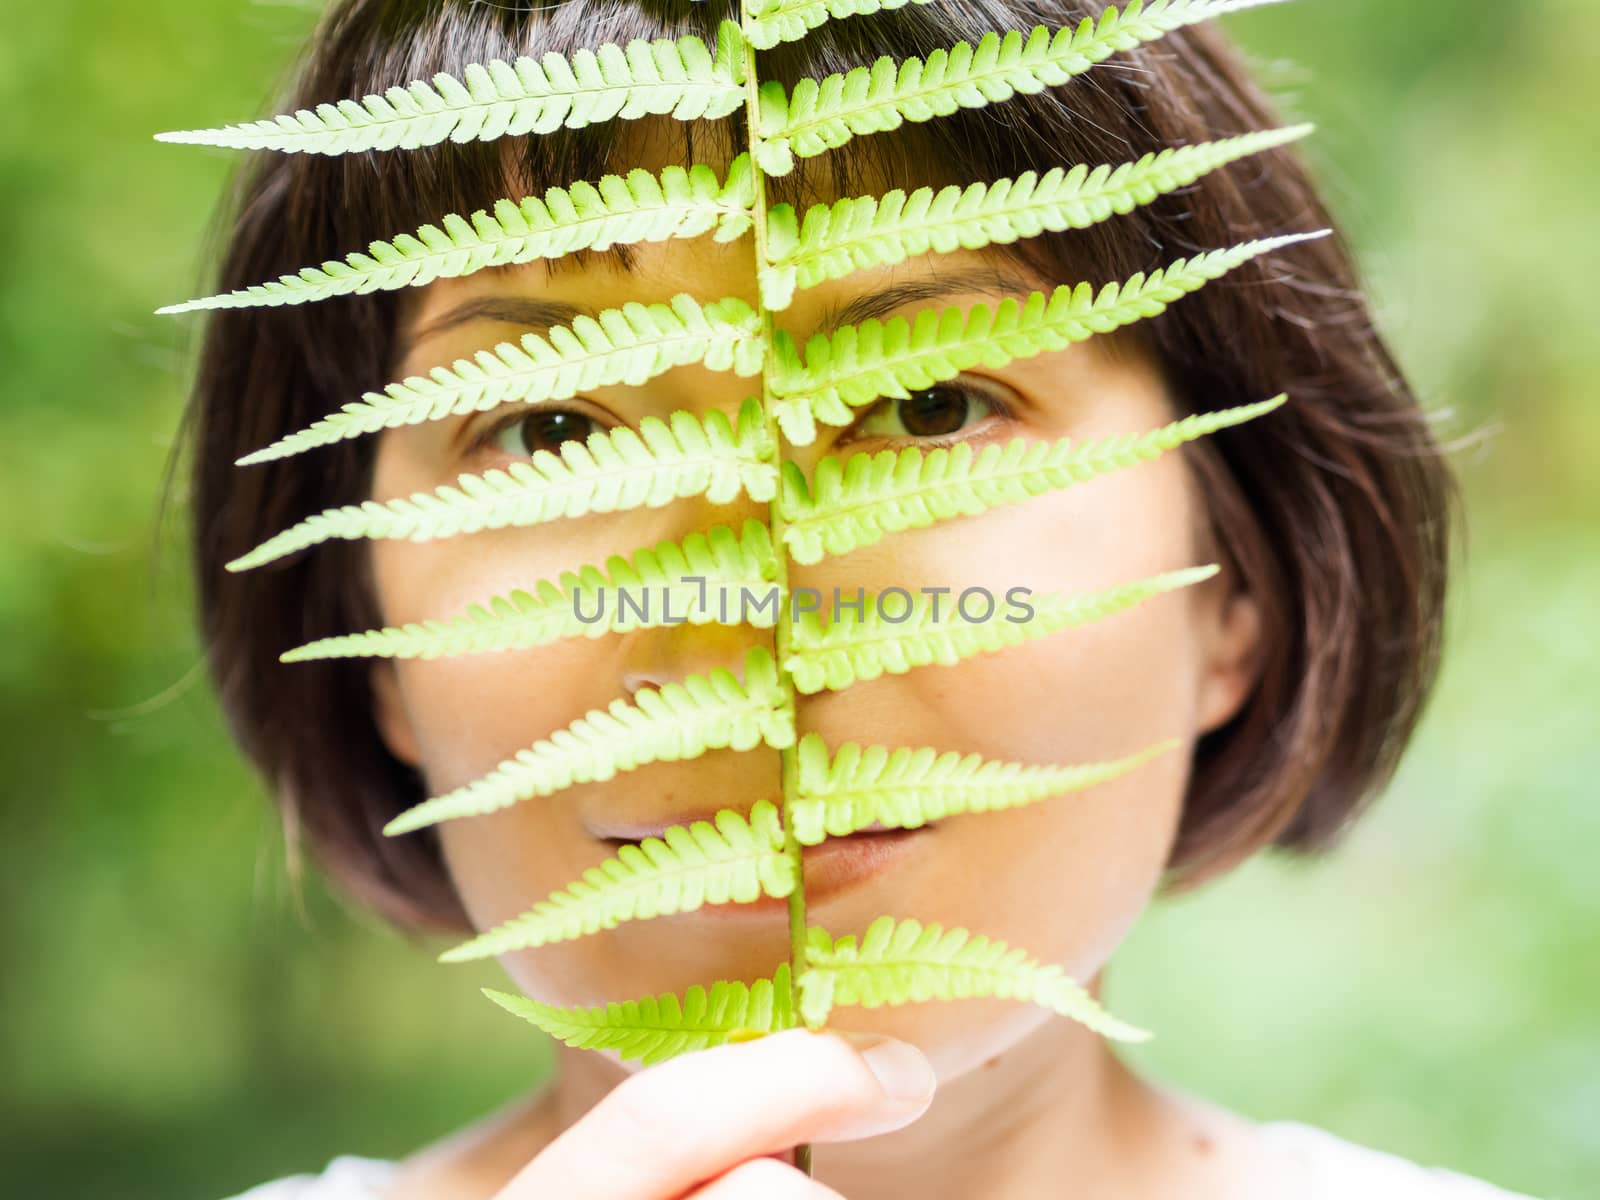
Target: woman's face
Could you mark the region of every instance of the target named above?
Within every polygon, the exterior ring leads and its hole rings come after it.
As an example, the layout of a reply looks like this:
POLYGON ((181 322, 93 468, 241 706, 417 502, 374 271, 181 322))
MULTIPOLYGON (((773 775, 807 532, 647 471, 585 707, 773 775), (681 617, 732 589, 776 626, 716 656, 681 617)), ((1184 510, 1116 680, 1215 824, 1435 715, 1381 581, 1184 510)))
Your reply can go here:
MULTIPOLYGON (((1009 811, 949 817, 915 837, 892 867, 811 903, 808 920, 842 937, 884 913, 962 927, 1003 940, 1086 981, 1097 974, 1156 888, 1178 824, 1194 738, 1229 718, 1249 689, 1256 637, 1255 608, 1223 575, 1110 618, 948 666, 931 666, 797 699, 798 731, 839 743, 936 748, 1037 765, 1116 759, 1171 737, 1182 745, 1114 782, 1009 811)), ((1001 599, 1016 586, 1038 593, 1095 589, 1208 560, 1202 499, 1178 456, 1173 455, 1016 504, 902 533, 811 567, 790 563, 790 583, 821 591, 984 587, 1001 599)), ((418 767, 434 795, 481 777, 506 758, 620 696, 721 667, 740 674, 747 647, 771 644, 771 629, 684 623, 510 652, 376 664, 377 719, 393 753, 418 767)), ((518 915, 614 854, 607 831, 777 798, 779 754, 765 747, 646 767, 438 827, 451 876, 477 928, 484 931, 518 915)), ((911 404, 883 400, 848 430, 822 426, 812 446, 784 448, 809 472, 820 457, 950 441, 1086 439, 1153 428, 1175 415, 1156 367, 1097 339, 995 368, 974 369, 911 404)), ((750 243, 697 240, 642 245, 632 274, 605 260, 581 269, 533 264, 432 283, 419 294, 403 333, 400 375, 419 374, 539 327, 526 301, 556 302, 591 311, 688 293, 705 301, 733 294, 755 304, 750 243)), ((381 621, 390 625, 451 616, 484 599, 694 531, 768 515, 745 497, 724 507, 689 498, 659 509, 607 514, 426 542, 376 541, 370 547, 381 621)), ((561 1005, 593 1004, 768 974, 788 956, 787 916, 780 905, 753 911, 733 905, 652 919, 502 958, 527 995, 561 1005)), ((533 448, 678 410, 733 413, 760 382, 689 366, 638 386, 600 386, 559 404, 512 407, 383 432, 378 445, 372 496, 380 501, 452 482, 458 474, 508 466, 533 448)), ((999 259, 966 250, 861 272, 798 294, 778 322, 803 340, 850 305, 878 297, 884 319, 930 306, 971 305, 1050 284, 1007 278, 999 259)), ((1010 1001, 837 1010, 833 1025, 888 1032, 923 1045, 947 1079, 1000 1050, 1049 1016, 1010 1001)))

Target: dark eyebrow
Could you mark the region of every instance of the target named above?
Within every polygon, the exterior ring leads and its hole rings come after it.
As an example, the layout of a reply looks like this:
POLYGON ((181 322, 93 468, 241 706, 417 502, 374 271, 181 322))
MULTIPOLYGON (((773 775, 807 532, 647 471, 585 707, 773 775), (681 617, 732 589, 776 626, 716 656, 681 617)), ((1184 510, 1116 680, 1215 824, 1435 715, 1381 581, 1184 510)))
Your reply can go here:
MULTIPOLYGON (((1028 292, 1033 288, 1017 277, 998 268, 957 270, 928 278, 892 284, 858 296, 843 306, 830 306, 823 314, 816 332, 831 332, 842 326, 857 324, 890 312, 906 304, 967 291, 990 292, 1028 292)), ((473 320, 489 320, 541 331, 555 325, 569 324, 579 315, 595 317, 597 312, 591 307, 553 300, 518 296, 486 296, 470 299, 445 312, 411 339, 415 343, 473 320)))
POLYGON ((543 331, 552 326, 569 324, 579 315, 595 316, 595 310, 587 306, 539 298, 510 296, 485 296, 468 300, 448 310, 425 328, 417 332, 412 339, 413 345, 439 333, 475 320, 487 320, 517 325, 543 331))
POLYGON ((974 268, 944 273, 928 278, 893 284, 857 297, 841 307, 831 306, 823 313, 816 333, 830 333, 843 326, 859 324, 893 311, 901 306, 918 301, 934 299, 963 292, 1026 293, 1036 289, 1019 277, 996 267, 985 269, 974 268))

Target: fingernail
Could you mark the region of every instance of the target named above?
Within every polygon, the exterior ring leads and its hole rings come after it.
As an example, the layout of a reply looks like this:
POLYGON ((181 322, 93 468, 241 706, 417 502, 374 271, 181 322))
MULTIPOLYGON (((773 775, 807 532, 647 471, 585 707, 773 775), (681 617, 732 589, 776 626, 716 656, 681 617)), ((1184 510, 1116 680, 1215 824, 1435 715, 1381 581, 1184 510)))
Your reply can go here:
POLYGON ((936 1087, 936 1076, 926 1056, 915 1045, 880 1035, 851 1035, 850 1040, 874 1074, 886 1094, 895 1101, 908 1104, 922 1102, 936 1087))

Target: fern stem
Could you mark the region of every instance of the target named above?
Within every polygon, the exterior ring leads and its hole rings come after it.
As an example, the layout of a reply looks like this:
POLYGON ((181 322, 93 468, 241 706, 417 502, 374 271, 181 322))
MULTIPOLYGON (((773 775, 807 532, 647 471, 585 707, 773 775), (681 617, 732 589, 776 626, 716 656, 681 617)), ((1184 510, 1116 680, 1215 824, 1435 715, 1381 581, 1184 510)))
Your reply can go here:
MULTIPOLYGON (((794 820, 799 766, 796 742, 780 750, 781 807, 785 856, 792 862, 795 884, 788 897, 792 1023, 799 1023, 801 1007, 800 981, 806 969, 807 926, 802 846, 797 837, 794 820)), ((755 47, 744 32, 752 22, 752 0, 740 0, 740 24, 744 55, 745 111, 753 180, 753 240, 757 278, 770 268, 767 233, 766 173, 759 164, 760 124, 759 84, 755 47)), ((763 410, 771 453, 780 460, 782 453, 773 384, 775 317, 762 296, 757 297, 766 346, 761 377, 763 410)), ((781 609, 774 628, 775 656, 780 669, 784 713, 793 729, 796 691, 782 664, 788 660, 791 637, 789 614, 781 609)), ((769 519, 776 562, 776 584, 781 605, 789 605, 788 557, 783 548, 784 517, 780 507, 781 491, 769 501, 769 519)), ((812 1145, 805 1143, 793 1148, 794 1167, 808 1177, 812 1176, 812 1145)))

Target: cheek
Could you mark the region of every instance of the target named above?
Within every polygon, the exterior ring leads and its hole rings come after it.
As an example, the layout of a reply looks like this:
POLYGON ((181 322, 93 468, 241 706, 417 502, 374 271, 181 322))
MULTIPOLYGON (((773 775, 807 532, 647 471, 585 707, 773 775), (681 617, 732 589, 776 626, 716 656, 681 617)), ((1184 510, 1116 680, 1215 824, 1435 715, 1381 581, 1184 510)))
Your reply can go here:
MULTIPOLYGON (((952 818, 941 832, 942 869, 921 897, 930 918, 995 932, 1088 976, 1102 964, 1156 887, 1178 824, 1195 730, 1199 649, 1190 596, 1178 591, 1108 618, 946 667, 924 668, 819 697, 801 716, 830 743, 849 740, 954 750, 996 760, 1066 765, 1122 758, 1171 738, 1179 747, 1114 781, 1021 808, 952 818)), ((959 523, 905 535, 861 570, 868 586, 985 586, 1003 606, 1007 589, 1020 585, 1038 594, 1092 590, 1194 564, 1186 482, 1178 460, 1164 459, 1011 508, 994 510, 963 531, 959 523)))
MULTIPOLYGON (((477 778, 532 741, 566 725, 586 711, 607 705, 619 695, 618 638, 571 638, 523 650, 500 650, 428 660, 402 659, 395 662, 400 694, 417 745, 421 769, 433 793, 449 790, 477 778)), ((534 592, 542 581, 558 582, 563 574, 596 563, 596 546, 625 551, 673 535, 664 509, 637 513, 595 515, 525 527, 484 531, 423 542, 394 540, 370 542, 371 567, 381 624, 394 626, 456 617, 492 598, 519 591, 534 592)), ((387 431, 380 442, 372 492, 379 499, 412 494, 448 482, 423 429, 387 431)))
MULTIPOLYGON (((618 638, 572 638, 532 648, 393 662, 399 700, 429 795, 439 795, 485 776, 502 762, 591 709, 603 708, 621 694, 618 638)), ((506 529, 426 542, 382 541, 370 543, 371 565, 381 624, 398 625, 454 617, 495 596, 529 590, 591 561, 595 545, 616 545, 632 531, 596 530, 594 521, 582 519, 523 529, 506 529)), ((478 929, 497 924, 602 860, 596 843, 582 836, 575 814, 592 789, 576 788, 523 802, 496 813, 444 823, 436 828, 459 896, 478 929)), ((435 485, 396 445, 387 458, 380 456, 374 495, 397 495, 435 485)))
MULTIPOLYGON (((1179 590, 1092 623, 1051 633, 996 652, 977 654, 951 666, 931 666, 801 700, 818 714, 818 732, 846 730, 843 714, 871 717, 891 739, 1038 763, 1121 757, 1163 738, 1184 736, 1192 729, 1200 646, 1189 593, 1179 590)), ((1086 593, 1196 564, 1188 490, 1181 463, 1169 457, 1016 505, 992 510, 976 521, 959 521, 901 534, 870 548, 794 575, 826 596, 863 587, 868 594, 891 587, 951 589, 941 607, 952 625, 960 624, 953 602, 962 589, 979 588, 994 598, 997 613, 1016 611, 1007 599, 1086 593)))

